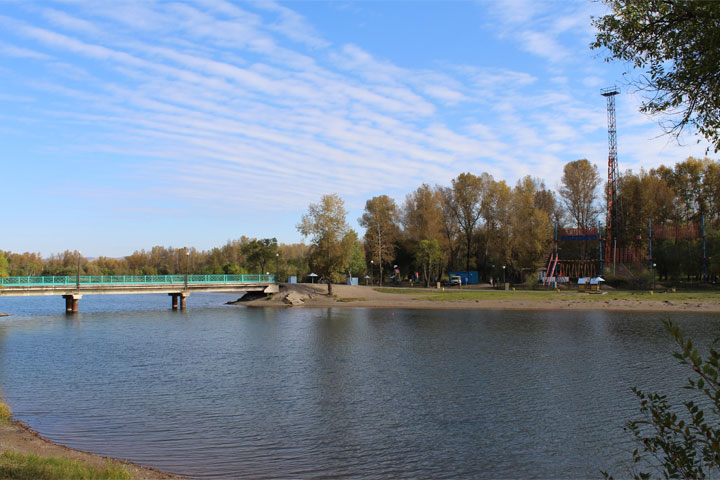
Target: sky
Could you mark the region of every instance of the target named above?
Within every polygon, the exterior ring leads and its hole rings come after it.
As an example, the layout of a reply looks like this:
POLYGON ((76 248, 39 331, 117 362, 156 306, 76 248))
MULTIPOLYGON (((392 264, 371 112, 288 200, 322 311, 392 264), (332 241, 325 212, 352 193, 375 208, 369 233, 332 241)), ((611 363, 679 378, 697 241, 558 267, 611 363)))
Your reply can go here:
POLYGON ((657 120, 637 112, 642 98, 629 86, 624 64, 604 62, 605 52, 588 48, 595 35, 590 17, 606 14, 606 6, 594 1, 495 0, 461 1, 252 1, 59 0, 55 1, 3 0, 0 15, 0 183, 3 216, 0 250, 40 252, 44 255, 79 249, 87 257, 120 257, 158 245, 206 250, 244 236, 294 243, 304 240, 295 228, 304 212, 324 194, 336 193, 344 199, 350 225, 363 235, 357 222, 368 198, 387 194, 402 206, 406 195, 424 183, 446 185, 461 172, 488 173, 512 186, 526 174, 543 179, 550 188, 558 188, 564 163, 587 157, 606 178, 608 153, 606 100, 599 90, 617 84, 623 92, 616 97, 619 170, 669 166, 690 156, 703 157, 708 144, 690 135, 678 142, 664 134, 657 120))

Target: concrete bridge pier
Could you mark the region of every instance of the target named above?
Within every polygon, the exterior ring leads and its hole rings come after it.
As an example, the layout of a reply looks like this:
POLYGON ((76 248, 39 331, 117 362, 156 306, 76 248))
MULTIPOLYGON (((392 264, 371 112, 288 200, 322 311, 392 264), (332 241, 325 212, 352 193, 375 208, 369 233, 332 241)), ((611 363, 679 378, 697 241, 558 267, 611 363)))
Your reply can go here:
POLYGON ((66 313, 78 313, 79 309, 79 301, 82 297, 82 294, 70 294, 68 295, 62 295, 66 302, 66 313))
POLYGON ((187 292, 181 292, 177 293, 167 293, 172 299, 172 309, 177 311, 178 307, 178 298, 180 301, 180 309, 182 310, 186 309, 186 299, 190 294, 187 292))

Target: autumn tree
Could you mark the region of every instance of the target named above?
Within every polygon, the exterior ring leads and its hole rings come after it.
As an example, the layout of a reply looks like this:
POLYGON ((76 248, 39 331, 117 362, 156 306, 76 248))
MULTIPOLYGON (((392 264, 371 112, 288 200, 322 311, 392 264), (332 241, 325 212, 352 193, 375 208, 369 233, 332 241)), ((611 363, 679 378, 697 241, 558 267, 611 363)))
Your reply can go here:
POLYGON ((453 214, 464 241, 466 258, 465 267, 469 272, 476 231, 482 215, 482 202, 486 188, 486 183, 483 178, 474 175, 470 173, 462 173, 452 180, 452 188, 446 191, 445 199, 448 205, 449 209, 453 214))
POLYGON ((675 218, 675 195, 664 179, 641 170, 637 175, 629 171, 620 176, 618 183, 618 195, 623 206, 621 220, 621 231, 625 232, 628 242, 637 246, 644 244, 643 239, 647 239, 648 219, 654 226, 675 218))
POLYGON ((443 253, 437 239, 422 239, 417 245, 414 252, 415 258, 415 262, 420 266, 423 273, 423 279, 425 287, 429 287, 431 278, 440 277, 441 269, 441 264, 443 260, 443 253))
POLYGON ((5 256, 3 251, 0 251, 0 278, 7 277, 9 276, 9 264, 5 256))
POLYGON ((357 234, 354 230, 349 233, 348 244, 352 245, 347 268, 349 277, 357 276, 367 271, 366 261, 366 257, 363 244, 359 239, 357 234))
POLYGON ((353 244, 357 237, 353 233, 346 221, 346 213, 343 200, 336 194, 329 194, 322 197, 319 203, 311 203, 308 208, 308 212, 302 216, 301 222, 297 226, 298 231, 305 237, 311 237, 310 266, 325 279, 328 287, 328 294, 332 296, 332 282, 338 280, 343 271, 345 271, 350 260, 353 244))
POLYGON ((447 252, 447 259, 449 268, 452 269, 456 267, 458 263, 459 251, 459 243, 460 231, 453 206, 453 195, 452 188, 448 187, 438 187, 437 191, 441 198, 442 228, 442 232, 447 252))
POLYGON ((552 236, 552 227, 550 218, 547 212, 535 206, 536 194, 542 188, 531 177, 527 176, 519 180, 512 192, 512 206, 509 218, 511 225, 511 234, 510 249, 512 253, 512 264, 515 270, 519 272, 522 278, 527 273, 533 273, 545 258, 550 240, 552 236))
POLYGON ((559 192, 571 220, 577 228, 586 229, 594 226, 599 210, 596 204, 598 187, 601 182, 597 167, 585 159, 567 163, 564 167, 559 192))
POLYGON ((380 285, 383 280, 383 263, 393 260, 395 251, 395 243, 398 238, 399 230, 397 223, 399 215, 397 206, 394 200, 384 194, 372 198, 366 202, 364 213, 358 220, 359 224, 366 229, 365 238, 365 247, 367 255, 378 263, 380 270, 380 285))
POLYGON ((553 224, 561 225, 563 222, 564 213, 561 202, 557 198, 556 193, 547 188, 543 180, 538 178, 531 178, 536 187, 536 190, 534 196, 534 207, 541 210, 546 213, 553 224))
POLYGON ((486 275, 490 263, 506 264, 510 259, 510 238, 512 207, 512 191, 504 180, 496 181, 490 174, 482 173, 481 178, 485 187, 485 193, 481 202, 481 214, 484 221, 484 225, 480 232, 481 243, 477 256, 482 259, 482 265, 483 275, 486 275))
POLYGON ((442 232, 443 228, 442 211, 442 196, 438 189, 433 189, 427 184, 423 184, 411 193, 407 195, 402 213, 402 223, 405 235, 417 241, 424 239, 435 239, 439 240, 443 237, 442 232))
POLYGON ((641 91, 647 92, 647 96, 640 110, 649 114, 667 114, 671 119, 665 126, 668 132, 678 136, 687 125, 693 127, 713 144, 716 152, 720 150, 720 45, 720 1, 680 0, 603 0, 611 9, 610 14, 594 19, 593 23, 597 30, 596 38, 591 47, 609 49, 608 61, 619 60, 642 73, 633 81, 641 91))
POLYGON ((420 246, 420 242, 427 241, 435 242, 440 250, 440 257, 438 261, 433 260, 433 269, 439 277, 445 258, 444 251, 452 252, 454 248, 454 241, 450 242, 446 236, 443 215, 443 197, 440 187, 432 188, 427 184, 423 184, 413 192, 407 195, 402 213, 402 220, 405 248, 412 253, 414 261, 417 267, 424 271, 428 267, 426 261, 419 258, 427 258, 423 255, 418 256, 418 252, 427 249, 420 246))
POLYGON ((706 158, 700 159, 689 157, 685 161, 677 163, 673 168, 661 166, 650 172, 666 182, 669 187, 675 192, 678 217, 676 220, 700 222, 702 218, 711 215, 715 218, 718 207, 720 180, 718 163, 706 158))

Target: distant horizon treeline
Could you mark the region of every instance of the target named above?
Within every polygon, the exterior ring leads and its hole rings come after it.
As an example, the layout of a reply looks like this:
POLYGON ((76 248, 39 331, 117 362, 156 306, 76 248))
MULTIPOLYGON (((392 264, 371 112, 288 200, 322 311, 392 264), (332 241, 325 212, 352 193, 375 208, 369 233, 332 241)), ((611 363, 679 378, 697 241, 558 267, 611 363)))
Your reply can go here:
MULTIPOLYGON (((523 177, 512 187, 488 174, 461 173, 447 186, 424 184, 407 194, 402 205, 384 194, 368 200, 359 223, 365 230, 363 237, 357 237, 345 272, 357 276, 387 277, 398 269, 403 276, 418 274, 426 284, 454 270, 477 270, 481 279, 501 279, 504 273, 508 281, 523 281, 545 263, 553 247, 553 227, 590 230, 605 222, 606 188, 596 166, 584 159, 566 163, 558 191, 547 188, 543 180, 529 176, 523 177)), ((67 251, 45 258, 39 253, 17 253, 0 250, 0 276, 57 275, 76 275, 79 263, 81 273, 89 275, 129 275, 275 273, 283 280, 294 274, 301 282, 311 271, 311 245, 278 243, 276 238, 261 239, 243 236, 209 250, 156 246, 149 250, 140 250, 123 258, 100 257, 92 260, 83 257, 76 251, 67 251)), ((619 206, 616 236, 621 246, 636 251, 647 251, 649 222, 659 231, 705 223, 707 240, 705 257, 709 275, 720 275, 720 164, 715 160, 689 158, 673 166, 622 174, 617 185, 619 206)), ((664 237, 653 240, 653 257, 659 274, 674 279, 700 275, 703 257, 699 234, 664 237)), ((561 258, 597 259, 597 244, 584 243, 561 246, 561 258)))

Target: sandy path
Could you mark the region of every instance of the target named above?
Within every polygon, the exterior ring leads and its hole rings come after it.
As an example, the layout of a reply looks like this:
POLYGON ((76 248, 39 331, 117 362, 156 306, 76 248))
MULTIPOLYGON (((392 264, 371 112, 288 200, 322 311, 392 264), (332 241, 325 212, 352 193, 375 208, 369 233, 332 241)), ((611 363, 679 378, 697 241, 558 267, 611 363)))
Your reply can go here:
POLYGON ((272 299, 259 299, 238 304, 250 306, 287 306, 283 298, 291 292, 311 297, 300 307, 370 308, 451 309, 534 310, 601 310, 665 312, 669 311, 686 312, 720 312, 720 301, 694 301, 674 300, 673 294, 656 294, 652 300, 645 296, 641 299, 614 298, 610 295, 591 295, 586 293, 568 292, 558 293, 558 299, 547 298, 528 298, 524 291, 516 291, 517 299, 501 292, 487 291, 489 299, 475 300, 425 300, 420 298, 439 291, 435 289, 416 288, 418 294, 391 293, 377 292, 374 287, 360 286, 333 285, 333 297, 327 296, 327 285, 297 284, 282 285, 280 294, 274 295, 272 299), (498 293, 501 298, 493 299, 493 293, 498 293))

